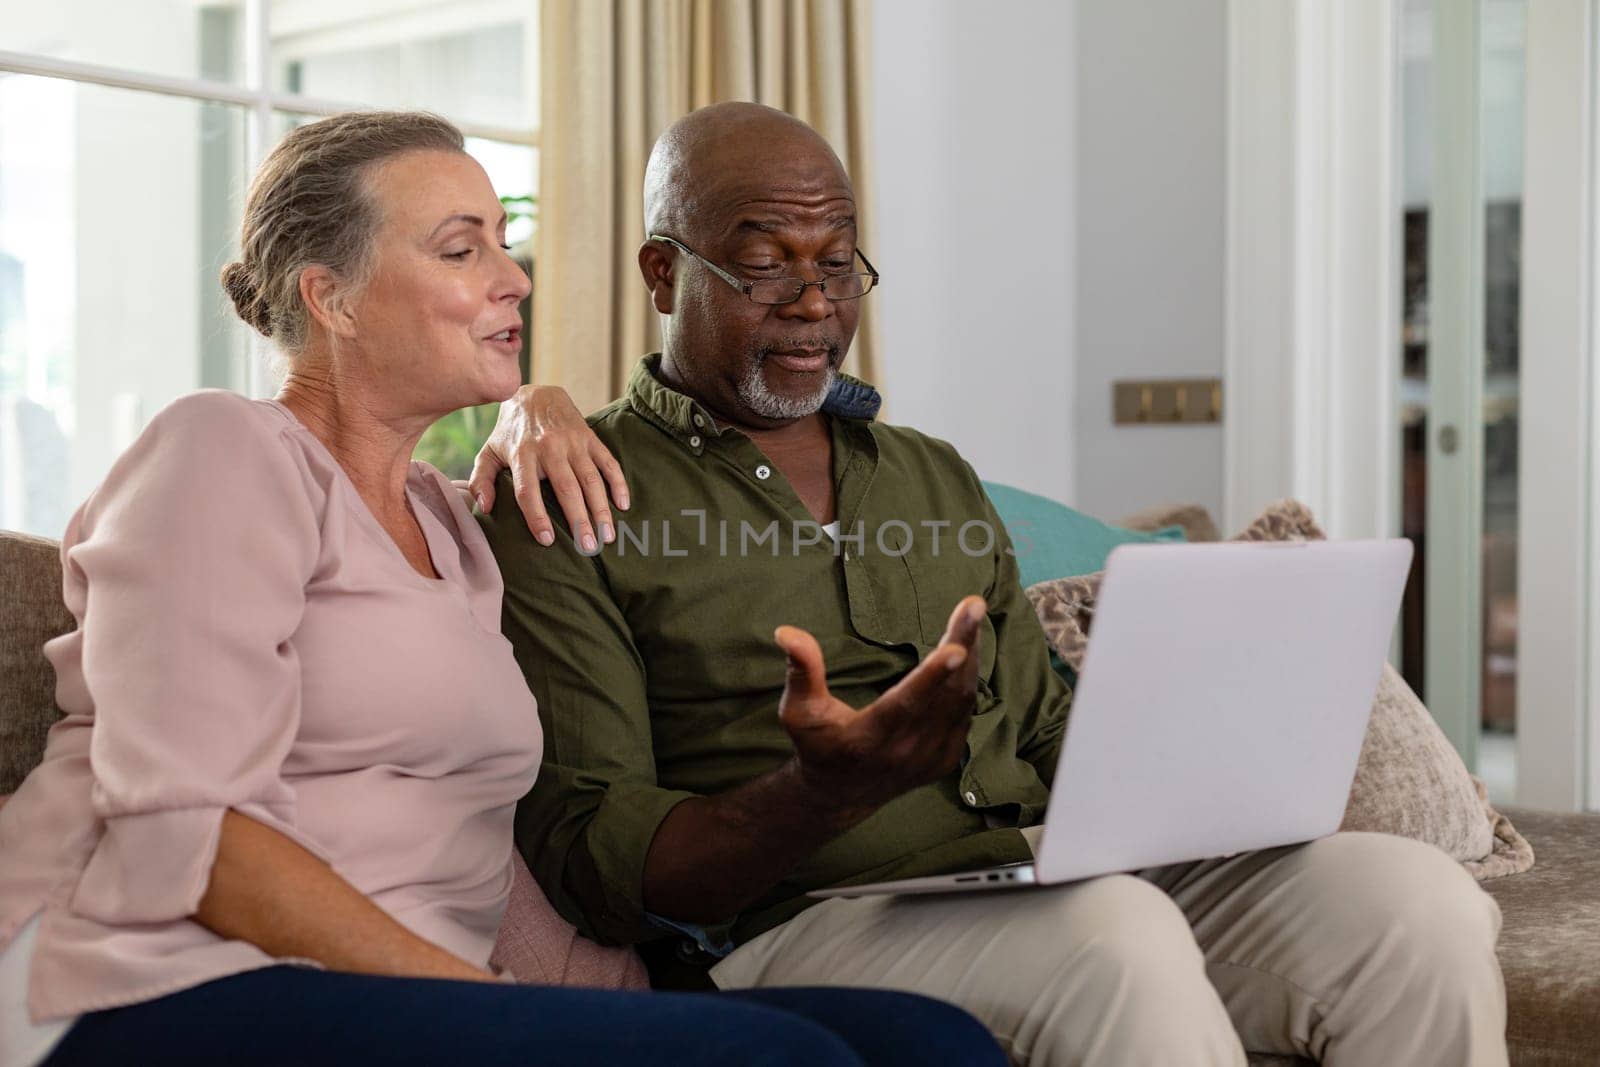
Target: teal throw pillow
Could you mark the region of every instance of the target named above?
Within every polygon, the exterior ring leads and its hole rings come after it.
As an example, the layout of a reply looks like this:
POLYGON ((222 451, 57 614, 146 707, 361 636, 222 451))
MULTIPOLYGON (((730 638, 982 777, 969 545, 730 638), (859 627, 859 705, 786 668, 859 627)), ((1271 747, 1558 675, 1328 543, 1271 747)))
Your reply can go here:
POLYGON ((1183 528, 1174 525, 1148 534, 1108 524, 1043 496, 991 481, 982 484, 1012 539, 1023 588, 1047 580, 1095 573, 1104 569, 1109 554, 1118 545, 1130 543, 1184 542, 1183 528))

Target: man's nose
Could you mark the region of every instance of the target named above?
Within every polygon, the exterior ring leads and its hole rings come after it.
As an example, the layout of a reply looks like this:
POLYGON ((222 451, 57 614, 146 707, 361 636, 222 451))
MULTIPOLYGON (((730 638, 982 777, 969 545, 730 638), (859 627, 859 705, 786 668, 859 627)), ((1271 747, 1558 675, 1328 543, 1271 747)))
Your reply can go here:
POLYGON ((823 294, 821 285, 813 283, 805 287, 796 301, 777 307, 781 317, 795 318, 813 322, 820 321, 833 315, 832 302, 823 294))

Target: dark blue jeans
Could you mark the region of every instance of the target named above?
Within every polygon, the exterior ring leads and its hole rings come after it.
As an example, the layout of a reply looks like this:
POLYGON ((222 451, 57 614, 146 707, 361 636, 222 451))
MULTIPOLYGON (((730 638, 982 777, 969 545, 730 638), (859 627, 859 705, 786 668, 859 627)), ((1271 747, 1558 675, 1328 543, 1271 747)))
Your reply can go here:
POLYGON ((716 993, 626 992, 364 976, 276 966, 216 980, 148 1002, 84 1015, 50 1056, 46 1067, 86 1064, 239 1065, 481 1064, 752 1065, 827 1067, 834 1065, 1003 1065, 1005 1061, 989 1034, 965 1012, 936 1000, 907 994, 840 988, 788 988, 716 993))

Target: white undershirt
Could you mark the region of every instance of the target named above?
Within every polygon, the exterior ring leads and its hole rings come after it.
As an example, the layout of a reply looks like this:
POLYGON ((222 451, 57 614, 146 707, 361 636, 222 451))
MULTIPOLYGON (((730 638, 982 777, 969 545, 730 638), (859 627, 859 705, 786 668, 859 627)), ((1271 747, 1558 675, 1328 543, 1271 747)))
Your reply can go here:
POLYGON ((27 1007, 28 980, 42 911, 25 922, 10 944, 0 951, 0 1063, 10 1067, 34 1067, 43 1062, 76 1021, 78 1016, 47 1020, 41 1023, 31 1022, 27 1007))
POLYGON ((837 544, 839 539, 840 527, 838 519, 822 527, 822 530, 837 544))

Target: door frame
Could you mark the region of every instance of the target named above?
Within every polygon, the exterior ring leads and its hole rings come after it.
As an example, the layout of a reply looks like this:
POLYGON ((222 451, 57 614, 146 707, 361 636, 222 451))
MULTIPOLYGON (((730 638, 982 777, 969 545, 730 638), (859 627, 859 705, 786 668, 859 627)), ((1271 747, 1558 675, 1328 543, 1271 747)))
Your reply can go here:
POLYGON ((1594 111, 1596 0, 1536 0, 1527 4, 1524 172, 1519 445, 1519 526, 1518 803, 1556 810, 1578 810, 1600 803, 1600 731, 1593 728, 1600 706, 1600 682, 1592 668, 1596 605, 1600 603, 1600 546, 1596 546, 1593 515, 1600 489, 1596 482, 1595 381, 1590 369, 1595 351, 1595 224, 1594 111))
POLYGON ((1228 16, 1227 159, 1224 370, 1229 399, 1224 424, 1224 523, 1240 529, 1267 504, 1289 495, 1307 503, 1331 538, 1371 538, 1397 535, 1399 507, 1397 392, 1400 251, 1394 14, 1386 0, 1229 0, 1228 16))
MULTIPOLYGON (((1400 255, 1398 80, 1401 4, 1387 0, 1229 0, 1225 373, 1229 399, 1224 428, 1224 521, 1236 529, 1273 499, 1293 495, 1310 505, 1333 537, 1397 536, 1399 511, 1398 338, 1400 255)), ((1537 0, 1528 4, 1523 236, 1519 577, 1520 645, 1518 679, 1518 802, 1556 811, 1600 807, 1600 671, 1592 645, 1600 632, 1600 492, 1600 375, 1589 372, 1593 354, 1600 352, 1600 279, 1593 267, 1600 229, 1595 200, 1596 55, 1600 53, 1600 0, 1537 0)), ((1458 708, 1446 731, 1476 738, 1476 714, 1469 725, 1458 708)), ((1459 577, 1477 587, 1481 579, 1475 567, 1459 577)))
POLYGON ((1431 14, 1432 129, 1425 134, 1431 141, 1432 167, 1428 235, 1428 413, 1426 441, 1425 682, 1426 705, 1469 769, 1476 769, 1482 715, 1483 601, 1485 305, 1484 204, 1482 173, 1481 89, 1483 0, 1433 0, 1431 14))

